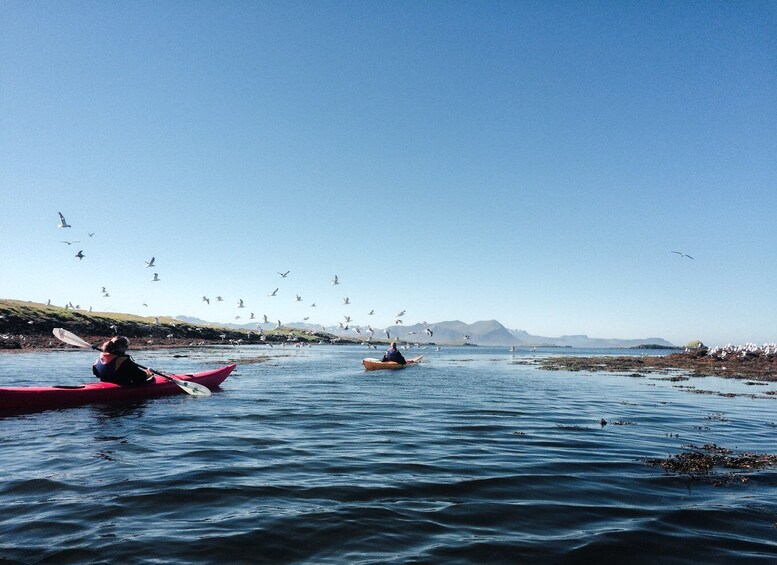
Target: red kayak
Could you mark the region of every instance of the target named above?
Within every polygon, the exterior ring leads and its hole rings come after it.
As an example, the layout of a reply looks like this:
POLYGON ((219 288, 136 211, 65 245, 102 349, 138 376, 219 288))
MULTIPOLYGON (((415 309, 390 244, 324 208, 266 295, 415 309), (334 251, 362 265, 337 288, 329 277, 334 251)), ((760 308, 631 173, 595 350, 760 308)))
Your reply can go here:
MULTIPOLYGON (((102 403, 123 400, 136 400, 185 393, 177 384, 157 375, 154 382, 149 384, 124 386, 99 381, 83 385, 73 386, 23 387, 10 387, 0 388, 0 412, 27 412, 95 403, 102 403)), ((235 363, 214 370, 193 374, 176 374, 170 376, 183 381, 191 381, 212 389, 219 386, 235 368, 235 363)))

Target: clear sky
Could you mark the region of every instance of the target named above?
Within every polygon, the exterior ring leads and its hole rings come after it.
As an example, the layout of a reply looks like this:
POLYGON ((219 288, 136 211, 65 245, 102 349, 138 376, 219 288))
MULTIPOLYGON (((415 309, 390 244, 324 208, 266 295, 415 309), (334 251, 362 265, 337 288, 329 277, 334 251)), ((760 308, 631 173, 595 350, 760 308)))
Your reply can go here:
POLYGON ((333 324, 349 314, 355 323, 386 327, 405 309, 404 323, 492 319, 536 335, 587 334, 593 337, 662 337, 680 345, 695 338, 713 344, 777 341, 777 5, 773 2, 379 2, 375 1, 243 2, 37 2, 0 0, 0 297, 152 315, 191 315, 221 323, 266 314, 272 320, 333 324), (72 228, 57 228, 61 211, 72 228))

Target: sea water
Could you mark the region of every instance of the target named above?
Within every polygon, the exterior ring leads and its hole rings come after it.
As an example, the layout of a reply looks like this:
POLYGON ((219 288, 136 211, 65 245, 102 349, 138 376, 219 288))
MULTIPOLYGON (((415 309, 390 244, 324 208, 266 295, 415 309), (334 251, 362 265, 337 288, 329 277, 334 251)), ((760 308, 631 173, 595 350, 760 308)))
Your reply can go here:
MULTIPOLYGON (((379 353, 355 346, 274 347, 245 346, 139 352, 137 361, 167 372, 200 372, 236 359, 238 368, 209 399, 181 395, 117 405, 95 405, 0 418, 0 562, 221 563, 470 563, 563 562, 775 562, 777 558, 777 469, 741 472, 731 482, 669 474, 645 461, 679 454, 692 445, 714 444, 737 451, 777 453, 777 398, 762 393, 777 388, 709 377, 676 383, 665 376, 539 370, 534 361, 546 355, 623 354, 622 350, 587 351, 563 349, 509 351, 505 348, 466 347, 404 351, 406 356, 425 354, 424 363, 401 371, 364 372, 360 359, 379 353)), ((93 352, 62 352, 0 355, 0 386, 89 382, 93 352)))

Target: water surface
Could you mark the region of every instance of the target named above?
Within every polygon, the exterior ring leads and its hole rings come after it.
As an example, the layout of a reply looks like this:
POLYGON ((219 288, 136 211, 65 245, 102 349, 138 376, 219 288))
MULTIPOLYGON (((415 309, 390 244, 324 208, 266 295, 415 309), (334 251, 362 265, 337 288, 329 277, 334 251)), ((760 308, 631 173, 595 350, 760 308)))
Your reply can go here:
MULTIPOLYGON (((750 387, 739 381, 708 378, 676 383, 658 377, 542 371, 525 362, 545 354, 623 354, 619 351, 552 350, 508 352, 505 348, 460 348, 412 350, 405 355, 426 354, 426 363, 402 371, 364 372, 359 360, 377 353, 358 347, 319 346, 305 349, 246 347, 140 353, 137 360, 160 370, 186 372, 212 369, 219 361, 269 355, 268 362, 243 364, 210 399, 182 395, 121 405, 97 405, 0 418, 0 562, 108 562, 511 563, 538 559, 547 562, 603 561, 644 562, 775 562, 777 551, 777 469, 752 473, 717 487, 710 479, 668 475, 643 460, 680 453, 689 445, 714 444, 739 451, 777 452, 776 399, 693 394, 685 387, 761 395, 777 386, 750 387)), ((0 355, 0 385, 76 384, 90 380, 91 352, 70 352, 0 355)))

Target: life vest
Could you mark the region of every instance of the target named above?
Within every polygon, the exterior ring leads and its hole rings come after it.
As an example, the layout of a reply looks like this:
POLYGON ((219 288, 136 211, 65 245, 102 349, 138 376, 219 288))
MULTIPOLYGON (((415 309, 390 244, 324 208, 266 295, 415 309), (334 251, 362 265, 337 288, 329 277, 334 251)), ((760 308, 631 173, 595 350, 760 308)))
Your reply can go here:
POLYGON ((119 366, 129 357, 126 356, 114 355, 107 353, 102 353, 93 367, 94 374, 102 381, 112 382, 116 381, 119 366))

